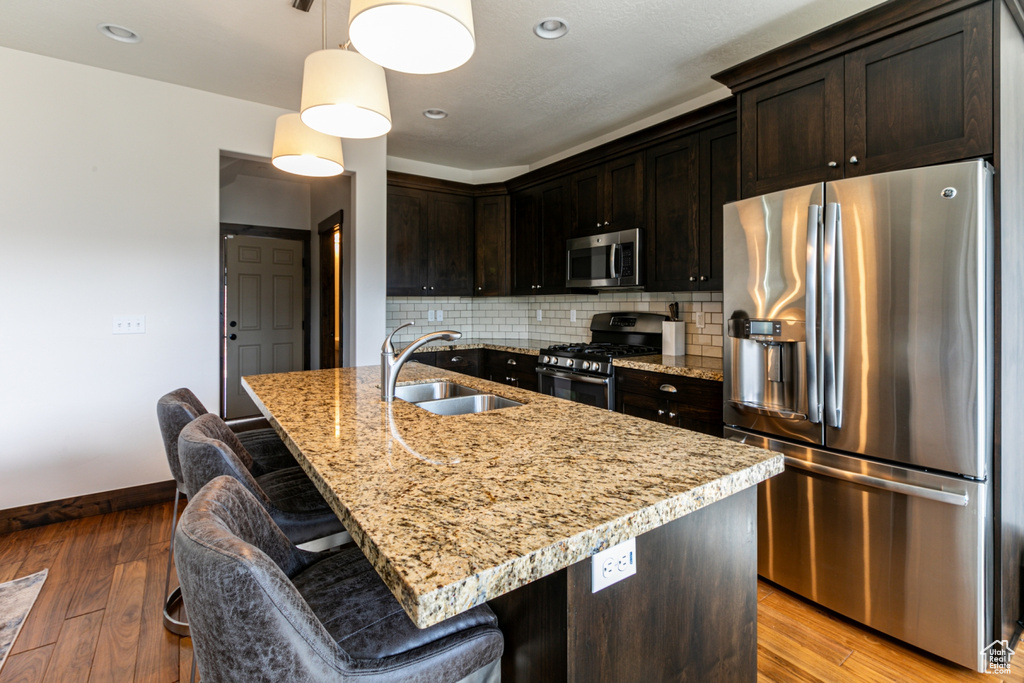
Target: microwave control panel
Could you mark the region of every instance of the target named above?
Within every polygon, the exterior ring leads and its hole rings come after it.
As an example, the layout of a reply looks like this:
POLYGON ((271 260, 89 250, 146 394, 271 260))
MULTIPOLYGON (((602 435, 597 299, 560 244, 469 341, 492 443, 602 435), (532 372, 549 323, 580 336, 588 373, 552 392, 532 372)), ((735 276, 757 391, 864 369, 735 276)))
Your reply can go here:
POLYGON ((621 248, 621 259, 622 259, 619 277, 625 278, 632 277, 635 271, 635 256, 634 251, 635 247, 635 243, 631 242, 620 244, 621 248))

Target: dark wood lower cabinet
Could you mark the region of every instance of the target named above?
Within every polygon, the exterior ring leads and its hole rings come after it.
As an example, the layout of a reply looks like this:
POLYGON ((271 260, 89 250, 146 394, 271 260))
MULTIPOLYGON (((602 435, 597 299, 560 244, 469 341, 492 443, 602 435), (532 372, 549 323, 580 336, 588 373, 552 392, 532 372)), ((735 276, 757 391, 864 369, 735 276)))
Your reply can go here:
POLYGON ((446 350, 438 349, 436 353, 436 366, 476 377, 481 377, 481 355, 486 351, 482 349, 454 350, 446 350))
POLYGON ((718 382, 659 373, 639 371, 620 367, 616 372, 616 411, 629 415, 720 437, 723 435, 722 394, 722 383, 718 382))
POLYGON ((489 350, 487 353, 485 377, 492 381, 523 389, 535 391, 539 388, 536 374, 537 356, 517 353, 489 350))
POLYGON ((502 661, 502 680, 506 683, 588 682, 593 681, 754 681, 757 675, 756 522, 756 488, 750 488, 637 537, 637 574, 592 594, 590 558, 490 601, 506 639, 502 661))

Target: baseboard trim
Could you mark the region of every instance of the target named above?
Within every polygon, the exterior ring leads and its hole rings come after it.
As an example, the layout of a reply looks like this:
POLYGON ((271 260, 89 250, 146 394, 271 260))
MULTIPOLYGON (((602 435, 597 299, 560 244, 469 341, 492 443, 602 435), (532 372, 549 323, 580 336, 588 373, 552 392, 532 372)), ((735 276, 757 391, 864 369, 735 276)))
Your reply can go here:
POLYGON ((0 510, 0 535, 25 529, 102 514, 172 501, 176 487, 175 480, 170 480, 132 487, 28 505, 4 510, 0 510))

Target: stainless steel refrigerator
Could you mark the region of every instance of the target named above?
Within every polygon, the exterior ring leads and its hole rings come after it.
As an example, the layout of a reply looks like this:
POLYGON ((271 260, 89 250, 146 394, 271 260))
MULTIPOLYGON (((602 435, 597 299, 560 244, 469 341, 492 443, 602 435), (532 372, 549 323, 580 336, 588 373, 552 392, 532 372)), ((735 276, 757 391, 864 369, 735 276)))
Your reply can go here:
POLYGON ((992 611, 993 267, 992 168, 980 160, 848 179, 802 187, 735 202, 724 207, 725 286, 724 413, 728 436, 786 454, 786 471, 759 489, 759 574, 848 617, 952 661, 981 671, 984 647, 993 639, 992 611))

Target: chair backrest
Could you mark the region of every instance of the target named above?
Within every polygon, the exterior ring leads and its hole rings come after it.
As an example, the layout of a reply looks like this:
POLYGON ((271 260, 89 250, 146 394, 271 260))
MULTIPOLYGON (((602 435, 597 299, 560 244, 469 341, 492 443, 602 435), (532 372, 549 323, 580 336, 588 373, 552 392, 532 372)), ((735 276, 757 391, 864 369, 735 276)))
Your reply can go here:
POLYGON ((194 419, 208 412, 193 392, 186 388, 181 388, 163 395, 157 402, 157 413, 159 425, 164 444, 169 467, 179 489, 183 489, 184 483, 178 452, 178 440, 181 430, 194 419))
POLYGON ((292 545, 260 504, 242 484, 230 477, 223 476, 213 479, 191 497, 175 533, 175 561, 189 618, 194 650, 203 681, 305 681, 345 680, 344 672, 351 669, 352 659, 336 644, 289 578, 308 566, 318 557, 292 545))
POLYGON ((190 498, 210 481, 218 476, 227 475, 236 478, 257 498, 267 504, 271 501, 253 476, 253 459, 226 423, 217 415, 208 413, 198 417, 182 428, 178 441, 178 454, 186 492, 190 498))

